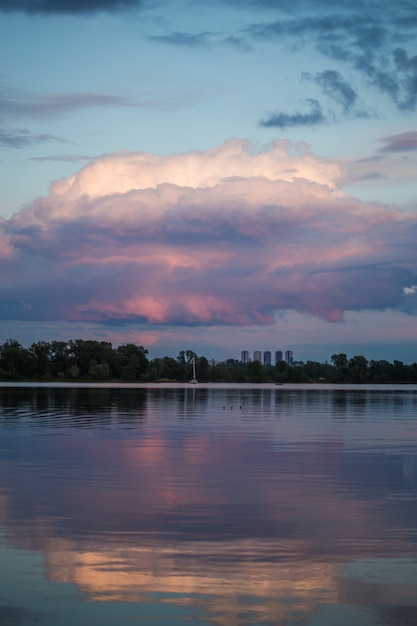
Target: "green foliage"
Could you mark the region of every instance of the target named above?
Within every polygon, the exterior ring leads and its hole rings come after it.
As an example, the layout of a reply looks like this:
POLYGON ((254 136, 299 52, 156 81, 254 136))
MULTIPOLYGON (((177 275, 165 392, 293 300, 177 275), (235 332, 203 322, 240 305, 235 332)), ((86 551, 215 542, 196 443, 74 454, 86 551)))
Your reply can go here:
POLYGON ((348 366, 348 362, 347 355, 343 353, 338 354, 332 354, 331 359, 334 369, 333 371, 332 382, 345 382, 347 378, 348 366))
POLYGON ((355 382, 366 382, 368 378, 368 363, 367 359, 363 356, 354 356, 349 360, 348 365, 348 377, 350 381, 355 382))
POLYGON ((6 379, 18 379, 30 376, 31 370, 29 351, 21 346, 19 342, 13 339, 8 339, 0 348, 0 369, 2 372, 2 377, 6 379))
POLYGON ((94 360, 91 360, 89 370, 88 372, 89 378, 100 380, 104 380, 109 379, 110 375, 110 366, 106 363, 98 363, 94 360))
POLYGON ((79 377, 80 372, 78 366, 75 364, 70 367, 69 374, 70 377, 75 379, 79 377))
POLYGON ((0 378, 13 380, 24 379, 52 379, 109 380, 113 378, 120 378, 124 380, 140 380, 146 373, 148 365, 147 350, 141 346, 133 344, 122 345, 113 350, 112 343, 78 339, 67 341, 37 342, 32 344, 28 349, 23 348, 17 340, 9 339, 0 348, 0 378))
POLYGON ((417 383, 417 363, 407 365, 397 359, 391 363, 385 360, 367 360, 364 356, 356 355, 349 359, 345 353, 333 354, 330 362, 320 363, 315 361, 295 362, 291 366, 282 360, 274 366, 263 364, 257 361, 245 363, 232 358, 218 363, 208 362, 207 358, 188 349, 180 351, 177 358, 166 356, 147 360, 148 350, 133 343, 123 344, 114 349, 109 342, 76 339, 68 341, 35 342, 27 349, 14 339, 7 339, 0 347, 0 380, 82 380, 171 381, 188 382, 192 375, 192 362, 196 362, 196 371, 198 382, 219 382, 262 383, 266 382, 289 383, 314 383, 323 382, 354 383, 417 383))
POLYGON ((149 351, 141 346, 137 346, 134 344, 130 343, 119 346, 116 350, 115 365, 116 377, 130 381, 139 380, 146 374, 148 363, 147 355, 149 351))
POLYGON ((258 361, 254 361, 248 364, 249 381, 255 383, 266 382, 266 377, 263 368, 262 364, 258 361))
POLYGON ((113 364, 114 352, 111 343, 107 342, 100 342, 92 340, 75 339, 68 342, 66 349, 66 358, 70 368, 75 364, 78 368, 80 377, 90 377, 90 365, 93 360, 97 364, 108 363, 109 371, 113 364))
POLYGON ((50 374, 51 366, 51 344, 41 341, 31 345, 28 350, 28 356, 31 362, 31 373, 35 373, 39 376, 46 377, 50 374))
POLYGON ((57 377, 64 377, 75 363, 74 359, 70 355, 71 349, 69 343, 62 341, 52 341, 50 344, 49 360, 50 358, 50 371, 52 376, 57 377))

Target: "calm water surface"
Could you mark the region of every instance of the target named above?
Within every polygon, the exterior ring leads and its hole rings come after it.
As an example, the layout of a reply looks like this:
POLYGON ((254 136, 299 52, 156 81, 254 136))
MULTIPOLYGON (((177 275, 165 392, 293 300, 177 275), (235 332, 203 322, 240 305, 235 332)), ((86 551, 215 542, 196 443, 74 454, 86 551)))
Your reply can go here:
POLYGON ((0 626, 57 626, 164 625, 391 626, 415 626, 417 621, 417 387, 246 386, 240 385, 220 386, 4 386, 0 388, 0 626))

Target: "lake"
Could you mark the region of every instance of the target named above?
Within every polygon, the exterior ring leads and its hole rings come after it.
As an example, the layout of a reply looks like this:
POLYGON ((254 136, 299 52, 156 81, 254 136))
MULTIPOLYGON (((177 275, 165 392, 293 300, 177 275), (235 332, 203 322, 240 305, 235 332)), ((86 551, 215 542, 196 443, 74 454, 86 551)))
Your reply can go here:
POLYGON ((417 386, 245 385, 0 385, 0 626, 220 625, 333 626, 414 626, 417 622, 417 386))

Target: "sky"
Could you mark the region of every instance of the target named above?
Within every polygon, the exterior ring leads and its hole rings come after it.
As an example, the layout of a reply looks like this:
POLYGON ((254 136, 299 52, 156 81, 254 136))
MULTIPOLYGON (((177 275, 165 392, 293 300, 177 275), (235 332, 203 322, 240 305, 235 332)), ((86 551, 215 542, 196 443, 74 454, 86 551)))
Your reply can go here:
POLYGON ((151 358, 190 349, 210 359, 240 358, 241 350, 293 350, 295 360, 330 360, 332 353, 361 354, 369 358, 417 362, 417 46, 417 5, 409 0, 394 3, 381 0, 209 0, 0 0, 0 343, 11 337, 28 347, 32 342, 81 338, 144 345, 151 358))

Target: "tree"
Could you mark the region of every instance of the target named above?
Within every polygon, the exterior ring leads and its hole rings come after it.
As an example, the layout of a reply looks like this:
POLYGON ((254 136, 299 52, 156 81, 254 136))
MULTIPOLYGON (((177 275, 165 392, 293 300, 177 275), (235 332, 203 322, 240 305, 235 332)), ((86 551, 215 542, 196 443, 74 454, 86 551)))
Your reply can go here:
POLYGON ((259 361, 254 361, 248 364, 248 368, 249 378, 250 382, 258 383, 265 382, 265 377, 262 365, 259 361))
POLYGON ((367 380, 368 374, 368 362, 365 357, 360 355, 356 355, 349 360, 348 365, 348 377, 350 381, 355 382, 363 382, 367 380))
POLYGON ((51 374, 58 377, 62 377, 69 373, 70 368, 75 364, 75 358, 72 354, 69 342, 55 340, 50 343, 50 355, 49 353, 51 374))
POLYGON ((323 378, 324 369, 322 364, 318 362, 314 361, 307 361, 303 366, 303 371, 306 378, 310 380, 317 381, 323 378))
POLYGON ((0 353, 0 368, 3 373, 2 375, 7 378, 12 378, 19 379, 30 375, 30 360, 28 352, 19 342, 13 339, 9 339, 1 346, 0 353))
POLYGON ((191 365, 194 359, 197 363, 197 354, 193 351, 189 349, 185 351, 180 351, 177 358, 177 361, 179 365, 178 372, 178 380, 187 381, 191 376, 191 365))
POLYGON ((286 381, 292 383, 299 383, 304 382, 305 378, 302 365, 299 366, 297 365, 293 366, 291 366, 287 367, 286 374, 286 381))
POLYGON ((89 369, 88 373, 89 377, 100 380, 104 380, 110 378, 110 366, 106 363, 98 363, 94 360, 91 360, 89 369))
POLYGON ((32 343, 28 350, 28 355, 31 362, 31 375, 37 377, 43 377, 49 374, 51 370, 51 344, 44 341, 40 341, 35 343, 32 343))
POLYGON ((163 378, 163 358, 155 358, 148 362, 147 373, 147 379, 152 381, 154 380, 158 380, 163 378))
POLYGON ((401 361, 397 360, 393 360, 393 376, 395 381, 398 382, 406 382, 408 379, 408 369, 406 365, 401 361))
POLYGON ((342 382, 346 380, 348 367, 348 360, 346 354, 342 353, 338 354, 332 354, 331 359, 332 363, 335 369, 335 381, 342 382))
POLYGON ((68 355, 71 361, 76 364, 79 370, 79 376, 84 377, 89 375, 90 364, 92 360, 99 364, 107 363, 110 369, 113 361, 114 352, 112 348, 112 344, 108 342, 100 342, 92 340, 75 339, 68 342, 68 355))
POLYGON ((204 381, 208 380, 209 376, 209 365, 208 361, 206 357, 199 357, 196 362, 197 372, 197 378, 202 381, 204 381))
POLYGON ((119 377, 124 380, 138 380, 145 375, 148 367, 148 360, 147 358, 148 350, 141 346, 130 343, 121 345, 116 349, 115 362, 115 370, 118 376, 119 377))

